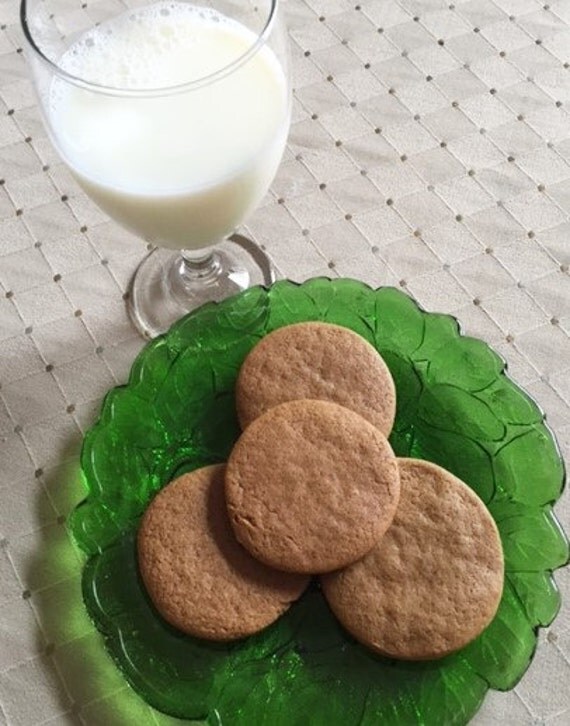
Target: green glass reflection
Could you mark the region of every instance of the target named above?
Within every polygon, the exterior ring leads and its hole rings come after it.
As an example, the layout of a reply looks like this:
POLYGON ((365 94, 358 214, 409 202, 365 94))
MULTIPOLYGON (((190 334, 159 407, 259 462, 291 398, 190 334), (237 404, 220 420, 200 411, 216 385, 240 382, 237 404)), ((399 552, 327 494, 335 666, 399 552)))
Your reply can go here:
POLYGON ((465 724, 477 710, 488 688, 509 689, 523 676, 535 649, 537 627, 551 623, 561 603, 551 572, 568 561, 568 543, 553 514, 552 504, 562 492, 564 469, 556 445, 537 406, 505 376, 503 360, 482 342, 460 335, 456 321, 449 316, 424 313, 407 295, 387 287, 376 291, 357 281, 317 278, 300 285, 283 280, 268 290, 255 288, 217 305, 208 305, 179 321, 165 336, 151 342, 134 362, 128 385, 108 393, 98 422, 85 437, 81 463, 89 494, 72 516, 71 527, 75 540, 89 556, 83 575, 83 594, 88 611, 124 677, 150 705, 175 717, 206 720, 213 726, 305 726, 309 713, 311 726, 394 724, 465 724), (307 319, 343 324, 365 337, 382 353, 395 378, 398 394, 397 416, 391 440, 396 453, 434 460, 464 479, 485 500, 500 529, 506 558, 506 584, 498 614, 486 631, 464 650, 440 661, 414 664, 386 660, 369 653, 346 634, 331 615, 316 584, 277 623, 256 636, 231 644, 215 644, 183 636, 164 623, 151 606, 138 577, 134 541, 138 520, 154 493, 180 472, 226 459, 238 433, 233 385, 244 357, 260 338, 277 327, 307 319))

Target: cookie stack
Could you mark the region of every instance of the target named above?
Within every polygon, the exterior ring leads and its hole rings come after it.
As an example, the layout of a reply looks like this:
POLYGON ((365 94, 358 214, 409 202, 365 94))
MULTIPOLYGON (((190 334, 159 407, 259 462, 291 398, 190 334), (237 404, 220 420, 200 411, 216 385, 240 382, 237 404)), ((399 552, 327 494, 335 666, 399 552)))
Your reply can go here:
POLYGON ((173 626, 194 636, 225 641, 253 634, 273 622, 302 594, 312 575, 319 575, 323 593, 336 617, 357 640, 382 655, 410 660, 437 659, 466 645, 488 625, 497 610, 503 587, 503 556, 497 528, 487 509, 470 488, 444 469, 426 461, 396 458, 388 442, 396 411, 396 391, 389 371, 378 352, 360 336, 338 325, 303 323, 279 329, 265 337, 246 358, 236 384, 236 404, 242 431, 226 465, 207 467, 176 479, 157 495, 142 518, 138 538, 138 554, 141 576, 156 610, 173 626))

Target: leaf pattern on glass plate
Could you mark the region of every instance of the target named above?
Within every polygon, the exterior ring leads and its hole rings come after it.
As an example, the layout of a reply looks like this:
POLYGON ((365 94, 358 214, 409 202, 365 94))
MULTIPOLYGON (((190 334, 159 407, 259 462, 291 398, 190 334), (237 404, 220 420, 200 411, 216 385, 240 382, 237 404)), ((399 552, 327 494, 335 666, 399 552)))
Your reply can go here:
POLYGON ((371 726, 375 724, 465 724, 477 710, 488 688, 509 689, 523 676, 536 646, 537 627, 550 624, 561 603, 551 572, 568 561, 568 543, 551 509, 563 487, 564 469, 557 447, 537 405, 504 374, 504 361, 483 342, 462 336, 454 317, 423 312, 410 297, 393 288, 372 289, 357 281, 316 278, 300 285, 282 280, 267 290, 258 287, 218 304, 210 304, 178 321, 166 335, 149 343, 134 362, 128 384, 107 394, 98 423, 85 436, 81 463, 89 496, 74 512, 70 526, 77 542, 89 556, 83 574, 84 601, 115 662, 138 693, 157 709, 181 718, 204 719, 213 726, 305 726, 309 712, 311 726, 371 726), (239 433, 234 402, 234 383, 244 357, 265 334, 283 325, 308 320, 321 320, 350 327, 378 348, 393 373, 398 393, 397 417, 390 440, 397 453, 435 460, 466 481, 486 502, 500 529, 506 560, 505 588, 497 616, 481 636, 460 652, 436 662, 408 663, 382 659, 363 649, 336 623, 315 583, 278 622, 255 636, 230 644, 207 643, 175 632, 155 613, 139 580, 134 541, 138 520, 154 493, 179 473, 226 458, 239 433))

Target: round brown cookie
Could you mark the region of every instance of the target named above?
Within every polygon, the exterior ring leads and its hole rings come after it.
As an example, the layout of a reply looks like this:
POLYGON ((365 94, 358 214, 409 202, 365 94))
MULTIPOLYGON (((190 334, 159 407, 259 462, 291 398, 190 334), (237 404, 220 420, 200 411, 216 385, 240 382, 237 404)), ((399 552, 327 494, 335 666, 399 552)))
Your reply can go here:
POLYGON ((308 400, 286 402, 271 409, 253 422, 242 434, 230 455, 226 472, 226 498, 231 521, 238 540, 258 559, 274 567, 292 572, 317 573, 334 570, 360 558, 373 547, 391 523, 396 510, 400 489, 397 461, 386 438, 378 429, 356 413, 331 402, 308 400))
POLYGON ((503 554, 496 524, 483 503, 469 487, 441 467, 421 460, 398 459, 401 482, 401 498, 393 523, 381 542, 360 561, 341 571, 321 577, 322 588, 332 610, 350 633, 363 644, 385 656, 409 660, 423 660, 440 658, 463 647, 477 636, 491 621, 497 611, 503 588, 503 554))
POLYGON ((276 571, 253 559, 235 539, 227 514, 224 495, 224 465, 216 465, 203 468, 177 478, 158 493, 143 516, 138 533, 138 559, 141 576, 149 595, 157 610, 171 625, 188 634, 214 640, 231 640, 255 633, 276 620, 303 591, 309 582, 307 577, 276 571))
POLYGON ((236 402, 240 423, 243 429, 265 411, 282 402, 301 399, 316 399, 333 401, 362 415, 387 436, 392 429, 396 408, 395 386, 390 372, 378 352, 364 338, 347 328, 319 322, 306 322, 279 328, 263 338, 247 356, 240 370, 236 386, 236 402))

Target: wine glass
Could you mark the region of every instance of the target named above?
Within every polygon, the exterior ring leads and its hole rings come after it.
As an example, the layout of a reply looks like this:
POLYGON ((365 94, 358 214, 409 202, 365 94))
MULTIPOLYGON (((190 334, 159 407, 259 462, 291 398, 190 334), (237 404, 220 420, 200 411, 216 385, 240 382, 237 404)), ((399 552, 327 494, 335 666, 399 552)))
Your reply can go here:
POLYGON ((277 0, 161 0, 150 4, 137 0, 120 0, 91 4, 66 0, 22 0, 21 19, 41 110, 50 139, 84 191, 113 219, 155 246, 138 267, 131 284, 129 304, 131 318, 140 332, 149 338, 166 331, 173 321, 206 301, 219 300, 255 284, 270 284, 275 278, 269 259, 259 247, 234 231, 261 201, 275 175, 285 147, 291 116, 291 90, 287 34, 277 0))

